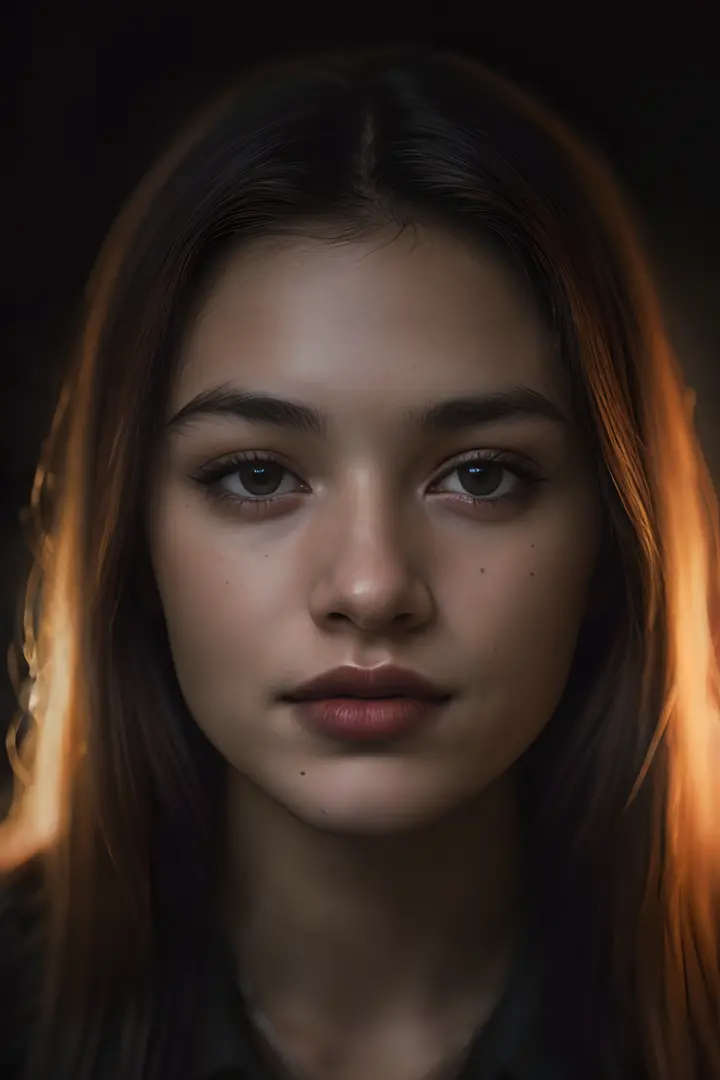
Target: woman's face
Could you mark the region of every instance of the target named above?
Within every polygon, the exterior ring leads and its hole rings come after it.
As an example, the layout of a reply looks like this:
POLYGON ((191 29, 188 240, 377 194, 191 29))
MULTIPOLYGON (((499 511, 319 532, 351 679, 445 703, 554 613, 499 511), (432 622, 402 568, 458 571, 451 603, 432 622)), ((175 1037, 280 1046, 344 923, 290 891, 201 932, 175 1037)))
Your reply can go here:
POLYGON ((308 824, 344 831, 385 832, 423 823, 477 795, 512 766, 549 721, 566 682, 599 548, 600 517, 597 497, 550 339, 529 297, 497 257, 471 248, 436 229, 417 229, 392 237, 341 246, 313 239, 257 242, 231 259, 190 333, 174 387, 150 522, 151 551, 179 682, 194 719, 231 766, 308 824), (287 697, 299 683, 341 665, 376 667, 389 663, 410 669, 445 688, 451 698, 398 738, 360 742, 321 733, 287 697), (292 407, 257 403, 256 397, 279 399, 292 407))

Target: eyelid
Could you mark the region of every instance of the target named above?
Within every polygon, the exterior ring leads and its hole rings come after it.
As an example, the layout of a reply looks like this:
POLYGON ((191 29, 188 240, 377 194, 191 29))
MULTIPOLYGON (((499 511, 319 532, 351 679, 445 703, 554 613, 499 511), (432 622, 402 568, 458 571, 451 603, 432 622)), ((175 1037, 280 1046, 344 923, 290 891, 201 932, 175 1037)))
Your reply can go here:
POLYGON ((215 477, 220 477, 230 474, 234 467, 252 461, 271 461, 280 465, 295 476, 295 469, 291 466, 286 458, 274 451, 256 450, 234 452, 214 458, 197 468, 196 475, 203 479, 211 480, 215 477))
MULTIPOLYGON (((541 471, 537 465, 525 456, 511 451, 473 449, 462 453, 446 461, 434 474, 430 483, 435 483, 463 465, 478 461, 488 462, 501 465, 521 475, 539 477, 541 471)), ((234 452, 214 458, 200 466, 196 471, 196 475, 205 480, 212 480, 214 476, 220 478, 232 471, 233 466, 250 461, 272 461, 280 465, 297 478, 301 479, 287 458, 275 451, 254 450, 234 452)))
MULTIPOLYGON (((274 493, 264 496, 241 496, 225 490, 222 481, 248 462, 257 461, 277 463, 288 476, 296 480, 305 493, 311 490, 309 486, 287 462, 283 456, 273 451, 251 450, 231 453, 214 459, 202 465, 192 478, 204 488, 207 495, 219 502, 225 501, 238 507, 252 507, 255 514, 269 514, 273 506, 282 506, 293 493, 289 492, 274 493)), ((431 495, 441 495, 445 493, 437 490, 438 485, 465 465, 477 462, 499 465, 502 469, 516 478, 520 487, 526 491, 544 479, 538 466, 523 455, 504 450, 484 450, 474 449, 461 454, 445 463, 435 475, 425 493, 431 495)), ((515 496, 506 494, 495 498, 469 495, 465 498, 476 505, 499 506, 511 501, 515 496)), ((455 497, 460 497, 458 493, 446 493, 455 497)))
POLYGON ((500 465, 519 476, 538 480, 542 478, 541 470, 536 464, 526 457, 511 451, 501 450, 484 450, 476 449, 464 453, 446 462, 436 473, 431 481, 431 485, 445 478, 454 471, 463 465, 475 462, 481 462, 500 465))

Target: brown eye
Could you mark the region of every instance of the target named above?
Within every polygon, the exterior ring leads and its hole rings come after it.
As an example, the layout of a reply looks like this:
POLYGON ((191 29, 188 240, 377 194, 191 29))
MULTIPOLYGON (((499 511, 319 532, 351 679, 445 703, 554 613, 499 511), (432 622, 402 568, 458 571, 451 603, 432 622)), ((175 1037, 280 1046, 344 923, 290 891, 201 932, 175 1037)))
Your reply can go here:
POLYGON ((497 463, 489 462, 471 462, 457 468, 456 472, 460 483, 468 494, 478 497, 490 497, 496 495, 501 487, 507 469, 497 463))
POLYGON ((438 481, 435 490, 442 493, 460 495, 488 502, 498 501, 516 495, 528 481, 521 474, 520 468, 488 459, 476 458, 458 465, 438 481))
POLYGON ((253 456, 234 457, 205 467, 196 478, 209 492, 213 492, 219 497, 242 502, 260 502, 274 500, 283 496, 306 490, 306 486, 288 467, 272 458, 253 454, 253 456))
POLYGON ((237 477, 246 494, 250 496, 259 498, 268 497, 277 494, 284 477, 289 471, 275 461, 249 461, 239 466, 235 471, 226 478, 229 481, 237 477))

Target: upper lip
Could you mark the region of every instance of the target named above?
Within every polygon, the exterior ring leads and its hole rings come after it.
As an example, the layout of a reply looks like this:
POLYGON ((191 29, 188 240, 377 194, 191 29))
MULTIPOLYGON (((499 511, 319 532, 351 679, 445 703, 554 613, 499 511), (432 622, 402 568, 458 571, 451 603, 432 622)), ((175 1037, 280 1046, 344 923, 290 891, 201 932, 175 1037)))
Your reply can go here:
POLYGON ((355 666, 343 666, 324 673, 303 683, 286 695, 287 699, 294 701, 320 700, 340 697, 379 698, 394 696, 433 701, 447 700, 451 695, 446 689, 411 670, 391 665, 384 665, 371 668, 355 666))

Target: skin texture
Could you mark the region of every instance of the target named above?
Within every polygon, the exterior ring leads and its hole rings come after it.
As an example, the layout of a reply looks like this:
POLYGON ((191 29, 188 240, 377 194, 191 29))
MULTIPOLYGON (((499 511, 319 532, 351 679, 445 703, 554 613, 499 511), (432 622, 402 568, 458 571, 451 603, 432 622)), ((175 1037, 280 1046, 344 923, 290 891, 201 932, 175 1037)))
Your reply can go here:
MULTIPOLYGON (((230 765, 231 861, 248 883, 238 939, 291 1045, 299 1008, 333 1018, 333 1029, 356 1030, 370 984, 394 1032, 422 1030, 433 1046, 415 1050, 418 1061, 442 1056, 458 1030, 482 1013, 499 979, 489 960, 461 1010, 428 1028, 432 986, 442 986, 447 1003, 469 943, 495 935, 516 889, 512 767, 548 722, 565 685, 597 558, 600 532, 599 504, 549 336, 529 297, 500 259, 432 228, 343 245, 300 238, 257 242, 230 259, 189 333, 167 412, 172 417, 200 393, 222 384, 303 402, 327 413, 327 434, 300 433, 224 416, 198 416, 168 429, 160 460, 149 530, 152 556, 180 685, 196 721, 230 765), (278 700, 300 682, 341 664, 372 665, 397 662, 449 687, 454 696, 432 725, 394 745, 362 751, 330 742, 304 729, 292 707, 278 700), (523 386, 552 401, 565 420, 519 415, 463 430, 427 434, 405 423, 404 413, 450 398, 491 394, 523 386), (288 471, 272 471, 279 495, 264 505, 218 499, 196 479, 208 462, 245 452, 276 455, 288 471), (465 461, 470 453, 512 455, 474 481, 465 461), (536 482, 523 481, 512 473, 515 460, 529 468, 536 482), (312 940, 312 964, 297 944, 312 940)), ((320 1050, 312 1051, 297 1042, 295 1052, 315 1074, 355 1075, 320 1050)), ((251 497, 251 473, 243 463, 216 485, 228 495, 251 497)), ((382 1050, 356 1067, 412 1076, 411 1053, 389 1064, 382 1050)))
MULTIPOLYGON (((433 232, 420 239, 406 234, 389 244, 330 246, 321 242, 256 249, 233 260, 189 339, 185 361, 171 398, 172 415, 200 391, 227 383, 309 403, 330 414, 328 439, 254 425, 231 417, 201 417, 170 436, 160 484, 153 531, 154 561, 180 684, 194 717, 225 758, 304 820, 326 828, 385 831, 415 824, 481 791, 512 764, 547 723, 565 683, 597 549, 598 528, 591 485, 571 429, 545 419, 522 418, 443 436, 410 436, 402 421, 403 410, 435 401, 523 384, 548 396, 569 416, 568 404, 556 380, 548 341, 531 306, 499 264, 433 232), (304 731, 277 695, 309 677, 344 663, 373 666, 391 660, 448 685, 457 694, 439 723, 390 753, 343 752, 304 731), (253 506, 210 501, 191 475, 213 458, 244 451, 274 452, 311 491, 276 471, 281 493, 264 517, 253 506), (453 458, 473 451, 504 450, 531 460, 543 481, 526 492, 510 472, 494 484, 499 491, 520 490, 515 502, 467 505, 467 470, 442 480, 435 494, 427 490, 453 458)), ((224 481, 227 492, 247 493, 246 469, 224 481)))

